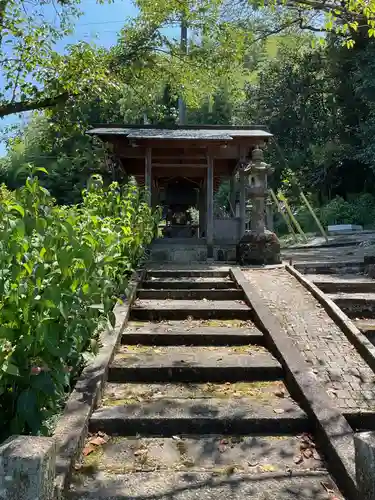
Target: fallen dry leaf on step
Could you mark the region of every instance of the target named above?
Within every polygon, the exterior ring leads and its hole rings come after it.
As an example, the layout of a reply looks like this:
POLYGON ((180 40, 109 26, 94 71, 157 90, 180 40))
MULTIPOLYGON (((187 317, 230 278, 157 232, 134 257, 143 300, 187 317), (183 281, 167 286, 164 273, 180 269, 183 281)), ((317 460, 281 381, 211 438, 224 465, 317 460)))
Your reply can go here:
POLYGON ((308 448, 303 451, 303 456, 308 459, 313 457, 313 451, 309 448, 308 448))
POLYGON ((87 456, 93 452, 94 450, 95 452, 95 446, 91 445, 86 445, 88 446, 85 446, 82 453, 83 453, 83 456, 87 456))
POLYGON ((279 414, 283 414, 285 411, 286 410, 279 408, 277 408, 273 410, 275 412, 273 413, 279 414))
POLYGON ((303 456, 301 455, 299 455, 294 458, 294 462, 295 464, 299 464, 303 462, 303 456))
POLYGON ((285 392, 281 389, 276 391, 275 390, 274 395, 280 398, 284 398, 285 396, 285 392))
POLYGON ((91 438, 89 441, 89 445, 100 446, 106 443, 108 441, 102 437, 98 436, 97 437, 91 438))

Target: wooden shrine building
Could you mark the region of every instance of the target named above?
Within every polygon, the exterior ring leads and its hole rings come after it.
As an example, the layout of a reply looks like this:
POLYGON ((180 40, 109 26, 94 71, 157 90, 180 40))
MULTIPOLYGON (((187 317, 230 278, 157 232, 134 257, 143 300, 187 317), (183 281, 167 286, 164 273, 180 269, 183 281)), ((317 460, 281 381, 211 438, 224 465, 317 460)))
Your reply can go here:
POLYGON ((266 127, 258 126, 235 127, 229 126, 177 126, 173 128, 161 128, 145 125, 99 125, 87 132, 112 146, 112 152, 125 172, 135 177, 139 184, 144 185, 149 195, 149 203, 154 206, 161 205, 170 228, 166 233, 169 244, 182 240, 207 247, 207 256, 212 258, 215 244, 236 244, 245 233, 246 199, 244 180, 238 167, 251 157, 251 151, 257 146, 263 147, 272 136, 266 127), (232 209, 232 218, 214 218, 214 194, 222 181, 230 179, 231 186, 230 205, 232 209), (196 228, 188 219, 178 221, 177 214, 187 214, 187 207, 195 207, 199 212, 199 223, 196 228), (236 185, 235 176, 239 170, 240 176, 239 186, 236 185), (236 208, 237 191, 239 191, 239 202, 236 208))

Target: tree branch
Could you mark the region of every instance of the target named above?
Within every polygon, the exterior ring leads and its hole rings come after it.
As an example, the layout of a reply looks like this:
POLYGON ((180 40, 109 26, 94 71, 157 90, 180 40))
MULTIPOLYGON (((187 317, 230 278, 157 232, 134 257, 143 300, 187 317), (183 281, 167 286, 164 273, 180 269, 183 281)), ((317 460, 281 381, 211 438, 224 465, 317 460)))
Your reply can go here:
POLYGON ((19 101, 8 103, 0 104, 0 119, 11 114, 48 108, 53 107, 66 102, 72 95, 66 92, 59 95, 52 97, 43 98, 25 101, 19 101))

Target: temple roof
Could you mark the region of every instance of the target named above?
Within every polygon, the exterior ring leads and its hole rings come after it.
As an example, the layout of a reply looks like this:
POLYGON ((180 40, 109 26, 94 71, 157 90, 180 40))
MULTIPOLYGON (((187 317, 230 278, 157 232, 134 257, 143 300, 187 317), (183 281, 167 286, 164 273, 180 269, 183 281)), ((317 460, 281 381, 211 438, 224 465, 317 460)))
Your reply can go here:
POLYGON ((266 127, 260 126, 233 127, 229 126, 179 126, 167 128, 143 125, 138 126, 118 125, 101 125, 88 131, 88 135, 109 136, 124 136, 130 139, 177 140, 183 140, 224 141, 229 141, 235 138, 244 138, 257 137, 265 139, 273 136, 266 127))

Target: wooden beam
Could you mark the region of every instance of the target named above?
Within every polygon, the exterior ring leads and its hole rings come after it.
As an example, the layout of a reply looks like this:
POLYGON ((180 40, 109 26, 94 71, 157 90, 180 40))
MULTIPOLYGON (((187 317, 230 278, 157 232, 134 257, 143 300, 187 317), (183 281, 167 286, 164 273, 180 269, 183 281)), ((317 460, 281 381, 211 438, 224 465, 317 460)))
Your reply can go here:
MULTIPOLYGON (((174 147, 153 147, 153 158, 160 160, 174 159, 177 160, 183 159, 188 160, 206 160, 206 148, 174 147)), ((145 155, 146 149, 145 147, 130 147, 122 142, 113 142, 113 151, 116 155, 125 159, 136 158, 143 159, 145 155)), ((239 156, 239 145, 231 145, 225 148, 213 148, 211 153, 214 159, 234 160, 238 160, 239 156)))
POLYGON ((152 162, 152 166, 156 168, 158 167, 167 168, 182 168, 186 167, 191 168, 207 168, 207 164, 191 163, 158 163, 152 162))

